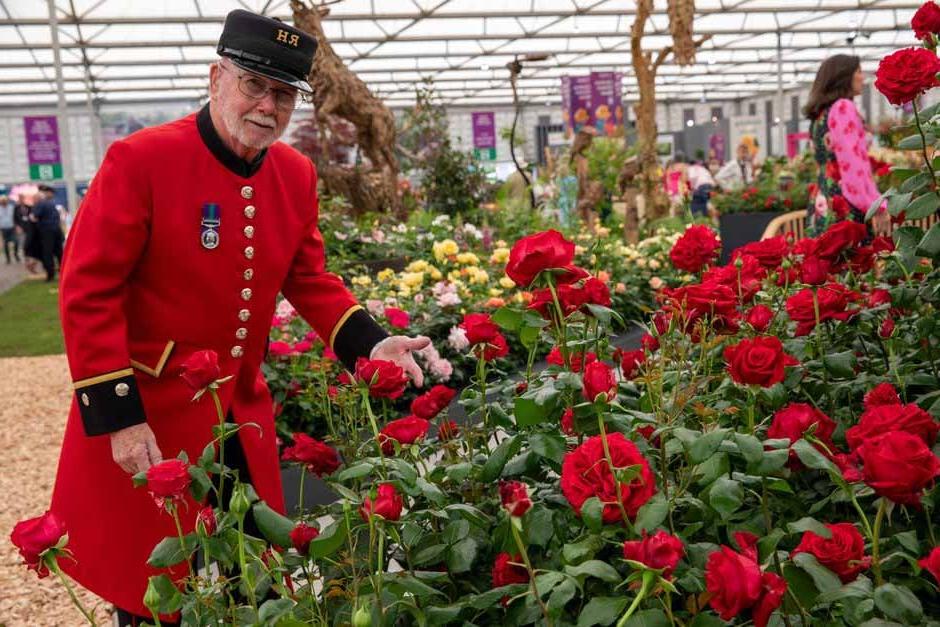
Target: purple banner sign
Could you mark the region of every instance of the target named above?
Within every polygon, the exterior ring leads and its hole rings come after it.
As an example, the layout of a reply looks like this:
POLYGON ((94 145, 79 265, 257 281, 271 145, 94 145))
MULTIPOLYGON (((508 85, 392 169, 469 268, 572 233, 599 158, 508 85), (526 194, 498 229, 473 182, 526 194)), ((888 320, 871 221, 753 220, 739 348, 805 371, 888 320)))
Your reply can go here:
POLYGON ((489 111, 487 112, 472 112, 472 121, 473 145, 475 149, 488 149, 496 147, 495 123, 495 117, 494 112, 489 111))
POLYGON ((570 89, 570 109, 571 113, 573 130, 576 132, 586 125, 592 125, 592 99, 591 76, 571 76, 570 89))
POLYGON ((573 131, 573 122, 571 113, 571 78, 565 74, 561 79, 562 114, 565 128, 565 137, 570 138, 573 131))
POLYGON ((24 120, 26 143, 29 165, 61 164, 59 137, 58 133, 57 120, 55 116, 26 116, 24 120))
POLYGON ((708 156, 716 158, 719 163, 724 163, 726 151, 726 140, 724 134, 712 134, 709 138, 709 150, 711 154, 708 156))
POLYGON ((615 107, 614 88, 615 77, 614 72, 592 72, 590 76, 591 96, 591 122, 597 131, 598 136, 607 136, 612 135, 615 129, 614 111, 615 107))

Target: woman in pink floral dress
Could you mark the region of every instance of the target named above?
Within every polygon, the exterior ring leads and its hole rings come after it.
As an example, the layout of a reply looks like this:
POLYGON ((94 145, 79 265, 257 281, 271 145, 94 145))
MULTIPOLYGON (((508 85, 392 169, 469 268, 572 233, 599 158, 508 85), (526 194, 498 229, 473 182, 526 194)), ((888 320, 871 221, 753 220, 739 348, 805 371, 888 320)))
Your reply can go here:
MULTIPOLYGON (((816 76, 804 113, 811 122, 811 135, 815 151, 815 159, 819 167, 818 191, 810 197, 810 227, 816 233, 824 232, 833 222, 848 219, 863 223, 869 209, 879 198, 880 194, 876 186, 868 154, 868 146, 864 124, 852 99, 861 93, 865 81, 858 56, 836 55, 824 60, 816 76)), ((890 228, 890 217, 882 206, 872 219, 872 228, 876 235, 887 234, 890 228)))

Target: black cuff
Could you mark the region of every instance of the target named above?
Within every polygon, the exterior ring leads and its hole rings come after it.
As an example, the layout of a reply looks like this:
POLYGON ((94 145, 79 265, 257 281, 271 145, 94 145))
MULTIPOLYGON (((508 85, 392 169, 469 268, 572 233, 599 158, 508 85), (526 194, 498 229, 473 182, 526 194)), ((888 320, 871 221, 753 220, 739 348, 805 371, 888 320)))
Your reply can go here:
POLYGON ((133 374, 124 376, 77 388, 75 392, 86 436, 94 436, 108 434, 138 424, 144 423, 146 419, 136 380, 133 374))
POLYGON ((333 344, 333 350, 349 371, 354 371, 357 358, 362 357, 368 358, 375 345, 390 335, 364 310, 360 309, 351 314, 336 334, 333 344))

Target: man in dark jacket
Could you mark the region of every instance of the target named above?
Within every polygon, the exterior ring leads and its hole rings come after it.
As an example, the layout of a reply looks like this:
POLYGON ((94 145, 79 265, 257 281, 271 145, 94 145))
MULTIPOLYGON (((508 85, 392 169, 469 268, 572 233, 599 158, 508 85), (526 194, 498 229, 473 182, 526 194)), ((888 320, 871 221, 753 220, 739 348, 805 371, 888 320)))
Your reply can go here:
POLYGON ((36 224, 38 237, 41 244, 43 266, 47 275, 47 282, 54 282, 56 275, 56 262, 61 263, 63 243, 64 238, 61 226, 59 213, 54 201, 54 191, 52 187, 45 185, 39 185, 39 198, 33 209, 33 218, 36 224))

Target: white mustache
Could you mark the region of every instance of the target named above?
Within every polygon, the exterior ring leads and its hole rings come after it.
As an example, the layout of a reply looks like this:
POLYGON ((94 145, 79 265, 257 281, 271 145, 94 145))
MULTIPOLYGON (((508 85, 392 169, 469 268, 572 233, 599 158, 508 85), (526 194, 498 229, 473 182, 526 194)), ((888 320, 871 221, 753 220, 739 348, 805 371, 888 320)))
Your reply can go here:
POLYGON ((243 116, 243 121, 249 121, 270 128, 272 130, 276 128, 276 119, 272 116, 267 116, 250 113, 243 116))

